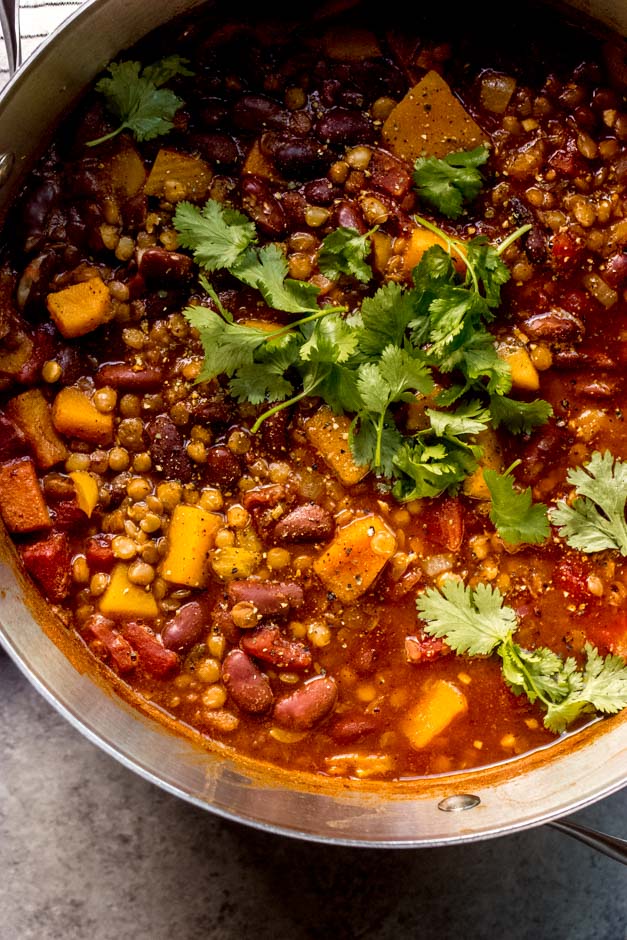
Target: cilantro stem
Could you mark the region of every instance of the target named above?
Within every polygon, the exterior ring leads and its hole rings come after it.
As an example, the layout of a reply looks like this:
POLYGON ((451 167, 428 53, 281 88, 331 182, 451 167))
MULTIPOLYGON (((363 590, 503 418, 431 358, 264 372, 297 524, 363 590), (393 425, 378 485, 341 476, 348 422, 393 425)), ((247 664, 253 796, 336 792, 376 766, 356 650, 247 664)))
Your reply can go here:
POLYGON ((444 231, 437 226, 421 216, 415 214, 414 219, 421 225, 446 242, 449 249, 449 254, 452 252, 463 262, 472 281, 474 291, 479 293, 479 284, 477 276, 473 266, 469 264, 465 251, 460 246, 460 241, 451 237, 444 231))
POLYGON ((513 232, 496 247, 496 252, 499 256, 504 253, 511 244, 523 235, 532 229, 532 224, 526 224, 521 226, 513 232))
POLYGON ((96 139, 91 140, 86 142, 86 146, 90 147, 94 147, 102 143, 114 138, 122 132, 126 126, 123 124, 113 131, 102 136, 96 139))
POLYGON ((524 676, 527 684, 526 694, 531 701, 534 701, 529 692, 542 702, 548 710, 554 703, 551 699, 546 697, 538 687, 531 672, 526 666, 523 659, 520 655, 521 648, 513 639, 511 633, 506 639, 499 644, 496 651, 503 660, 509 659, 514 661, 516 665, 524 676))
POLYGON ((281 402, 258 417, 251 429, 251 433, 254 434, 258 431, 262 423, 267 419, 273 415, 296 403, 311 394, 314 388, 324 380, 325 376, 323 375, 318 380, 290 399, 281 402))
POLYGON ((330 314, 338 314, 348 312, 347 306, 339 306, 337 307, 327 307, 317 312, 293 322, 278 330, 267 334, 267 340, 275 339, 292 331, 294 328, 299 327, 315 320, 320 319, 330 314))

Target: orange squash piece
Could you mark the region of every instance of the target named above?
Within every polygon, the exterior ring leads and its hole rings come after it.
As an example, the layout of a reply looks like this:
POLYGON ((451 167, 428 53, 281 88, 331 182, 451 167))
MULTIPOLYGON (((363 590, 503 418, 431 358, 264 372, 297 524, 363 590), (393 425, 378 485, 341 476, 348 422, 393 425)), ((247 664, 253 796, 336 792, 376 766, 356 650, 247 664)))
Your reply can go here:
POLYGON ((104 616, 116 619, 130 620, 137 619, 153 619, 158 616, 159 610, 156 600, 150 590, 133 583, 128 579, 127 566, 120 562, 114 568, 111 574, 109 583, 100 601, 100 611, 104 616))
POLYGON ((8 403, 6 410, 6 414, 21 430, 31 446, 38 466, 45 470, 66 459, 68 455, 67 448, 57 433, 52 421, 50 405, 40 389, 31 389, 17 396, 8 403))
POLYGON ((413 748, 419 750, 427 746, 457 718, 466 712, 468 707, 466 698, 462 691, 450 681, 438 679, 426 689, 416 705, 409 712, 402 724, 403 730, 413 748))
POLYGON ((0 513, 9 531, 13 533, 27 533, 50 528, 52 523, 38 479, 33 461, 27 457, 6 462, 0 466, 0 513))
POLYGON ((167 535, 167 553, 161 565, 161 576, 168 581, 193 587, 203 587, 209 572, 209 554, 214 544, 215 534, 223 523, 221 516, 204 510, 200 507, 180 504, 173 511, 167 535))
POLYGON ((389 559, 396 550, 396 536, 379 515, 371 514, 354 520, 339 530, 325 551, 314 562, 314 571, 329 591, 333 592, 339 600, 345 603, 351 603, 369 589, 389 559))
POLYGON ((145 185, 144 191, 146 195, 166 198, 172 201, 189 200, 195 202, 201 201, 206 198, 213 175, 211 168, 205 161, 198 157, 182 153, 172 149, 160 148, 145 185), (172 199, 172 193, 168 191, 167 183, 179 183, 179 191, 176 199, 172 199))
POLYGON ((305 432, 308 439, 325 461, 336 474, 344 485, 348 486, 356 484, 368 474, 370 466, 357 464, 352 455, 349 442, 350 419, 343 415, 335 415, 331 409, 325 405, 305 421, 305 432))
POLYGON ((100 277, 96 276, 48 295, 46 301, 48 310, 55 324, 65 338, 74 338, 87 334, 110 320, 113 315, 113 309, 108 289, 100 277))
POLYGON ((70 386, 63 389, 57 394, 52 407, 52 421, 57 431, 65 436, 98 444, 110 444, 113 439, 113 415, 99 412, 89 397, 78 388, 70 386))
POLYGON ((425 156, 443 157, 451 153, 472 149, 487 141, 487 136, 453 93, 445 80, 432 69, 405 96, 391 112, 382 127, 382 139, 385 147, 396 156, 413 163, 418 157, 425 156))

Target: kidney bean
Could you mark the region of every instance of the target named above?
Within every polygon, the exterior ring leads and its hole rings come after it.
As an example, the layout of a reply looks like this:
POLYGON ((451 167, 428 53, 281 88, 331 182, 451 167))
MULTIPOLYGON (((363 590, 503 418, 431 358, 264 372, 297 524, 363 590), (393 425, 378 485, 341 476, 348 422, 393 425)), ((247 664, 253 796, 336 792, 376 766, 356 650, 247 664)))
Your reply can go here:
POLYGON ((163 248, 148 248, 137 252, 138 273, 150 284, 177 284, 188 280, 192 273, 193 263, 190 257, 179 252, 167 250, 163 248))
POLYGON ((322 141, 334 147, 341 146, 349 146, 359 143, 368 143, 373 139, 374 131, 370 120, 364 112, 358 110, 341 107, 335 107, 328 110, 315 126, 316 136, 322 141))
POLYGON ((334 186, 328 178, 324 177, 319 179, 311 181, 304 186, 303 191, 305 197, 310 204, 326 206, 332 204, 334 200, 340 197, 341 191, 338 187, 334 186))
POLYGON ((202 101, 199 111, 199 118, 201 123, 205 126, 213 128, 222 126, 228 118, 229 110, 225 102, 218 98, 210 97, 202 101))
POLYGON ((47 249, 29 262, 22 273, 17 287, 16 296, 17 304, 20 309, 25 310, 43 302, 48 291, 50 280, 59 265, 60 259, 55 251, 47 249))
POLYGON ((246 131, 258 133, 264 129, 283 130, 290 128, 291 114, 276 102, 265 96, 248 94, 241 97, 236 103, 232 111, 232 120, 236 127, 246 131))
POLYGON ((194 134, 189 136, 190 146, 197 150, 207 160, 220 167, 231 168, 237 165, 241 159, 240 149, 236 140, 227 133, 217 133, 194 134))
POLYGON ((117 630, 114 622, 99 614, 93 614, 84 624, 80 631, 85 641, 93 652, 101 659, 105 661, 111 661, 121 675, 134 669, 137 663, 137 655, 129 643, 117 630))
POLYGON ((274 697, 268 678, 245 652, 236 649, 229 652, 225 658, 222 667, 222 679, 229 694, 240 709, 251 714, 262 714, 268 711, 273 705, 274 697))
POLYGON ((582 395, 597 400, 605 400, 609 399, 617 393, 620 383, 618 379, 604 379, 600 378, 589 380, 577 379, 574 384, 574 389, 577 395, 582 395))
POLYGON ((521 325, 523 330, 533 340, 551 340, 557 342, 576 341, 580 340, 585 331, 584 323, 576 316, 568 311, 559 308, 533 315, 523 321, 521 325))
POLYGON ((287 453, 288 437, 288 429, 291 417, 290 409, 283 409, 264 420, 260 432, 264 447, 269 453, 275 456, 279 456, 287 453))
POLYGON ((341 201, 336 206, 333 217, 333 224, 337 227, 343 227, 357 230, 360 234, 364 234, 367 230, 361 211, 358 205, 345 201, 341 201))
POLYGON ((148 367, 136 370, 130 365, 125 363, 109 363, 100 367, 94 378, 96 387, 100 388, 106 386, 125 391, 142 393, 160 389, 163 383, 163 373, 160 368, 148 367))
POLYGON ((64 530, 68 530, 72 528, 78 528, 88 523, 89 519, 85 512, 80 508, 75 497, 71 497, 73 498, 60 500, 55 506, 53 511, 54 515, 54 523, 56 528, 64 530))
POLYGON ((116 560, 111 547, 112 536, 105 534, 98 534, 90 538, 87 543, 85 552, 87 563, 91 571, 102 572, 108 572, 112 570, 116 560))
POLYGON ((311 651, 305 643, 295 640, 291 640, 281 634, 279 627, 273 624, 267 624, 259 627, 244 636, 240 642, 241 648, 251 656, 271 664, 277 668, 282 668, 297 671, 303 671, 309 669, 312 664, 312 656, 311 651))
POLYGON ((215 445, 207 450, 207 461, 205 465, 205 478, 207 482, 213 485, 225 487, 232 487, 240 477, 242 472, 240 460, 229 448, 223 445, 215 445))
POLYGON ((174 651, 166 649, 155 634, 145 625, 134 622, 128 622, 122 628, 123 635, 137 652, 141 666, 151 675, 156 678, 167 678, 179 669, 179 657, 174 651))
POLYGON ((285 213, 287 226, 290 231, 297 231, 307 227, 306 218, 306 211, 308 207, 308 203, 302 193, 296 192, 287 192, 281 196, 281 203, 285 213))
POLYGON ((4 415, 0 413, 0 460, 2 461, 10 459, 17 456, 22 456, 27 453, 28 447, 26 440, 21 430, 8 418, 4 415))
POLYGON ((42 181, 29 197, 22 211, 21 223, 24 231, 25 251, 32 252, 45 233, 48 220, 52 211, 56 208, 61 189, 59 180, 53 178, 49 178, 42 181))
POLYGON ((207 630, 207 613, 198 602, 193 601, 182 606, 166 624, 161 634, 162 641, 165 648, 179 653, 187 650, 200 640, 203 635, 207 630))
POLYGON ((149 450, 154 465, 158 472, 162 472, 165 477, 187 483, 191 479, 192 471, 191 463, 185 452, 183 438, 169 416, 162 414, 157 416, 145 426, 150 441, 149 450))
POLYGON ((234 406, 233 402, 218 396, 206 399, 200 399, 200 401, 192 406, 191 413, 197 420, 212 425, 224 425, 229 423, 233 420, 234 414, 234 406))
POLYGON ((69 594, 71 582, 71 556, 68 536, 64 533, 56 532, 43 539, 20 547, 20 553, 25 567, 42 588, 48 599, 56 603, 63 601, 69 594))
POLYGON ((627 285, 627 253, 619 252, 612 255, 606 262, 605 271, 603 275, 605 281, 614 289, 621 289, 627 285))
POLYGON ((292 582, 256 581, 248 579, 245 580, 234 580, 229 583, 227 590, 228 598, 232 604, 247 602, 253 604, 256 609, 261 616, 288 614, 294 609, 298 609, 303 604, 303 592, 300 586, 292 582))
POLYGON ((325 718, 333 710, 337 697, 337 685, 333 678, 326 676, 318 676, 307 681, 293 692, 278 700, 274 708, 273 716, 277 723, 291 730, 304 731, 309 730, 325 718))
POLYGON ((328 150, 320 143, 310 138, 303 138, 272 132, 266 132, 261 138, 260 144, 262 152, 273 160, 283 175, 291 179, 298 179, 326 169, 330 163, 332 158, 328 150))
POLYGON ((298 506, 281 519, 274 528, 274 536, 276 540, 283 542, 315 542, 328 540, 333 535, 334 529, 333 517, 326 509, 313 503, 298 506))
POLYGON ((264 232, 275 237, 284 232, 286 226, 285 221, 285 215, 281 205, 274 195, 268 181, 258 176, 251 174, 245 174, 241 180, 242 204, 243 209, 264 232))
POLYGON ((381 721, 377 716, 360 713, 347 713, 332 719, 327 730, 331 738, 339 744, 351 744, 368 735, 380 731, 381 721))

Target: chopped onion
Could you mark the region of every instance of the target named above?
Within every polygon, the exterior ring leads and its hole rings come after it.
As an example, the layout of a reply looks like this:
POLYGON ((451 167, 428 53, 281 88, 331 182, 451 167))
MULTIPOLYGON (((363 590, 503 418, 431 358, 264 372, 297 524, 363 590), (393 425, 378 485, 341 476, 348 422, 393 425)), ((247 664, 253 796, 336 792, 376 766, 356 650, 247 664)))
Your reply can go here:
POLYGON ((607 309, 613 306, 618 300, 618 295, 597 273, 588 273, 582 279, 585 287, 592 295, 597 300, 607 309))
POLYGON ((516 80, 512 77, 501 73, 490 71, 485 71, 481 77, 480 98, 482 106, 493 113, 500 114, 504 113, 508 106, 512 96, 516 88, 516 80))

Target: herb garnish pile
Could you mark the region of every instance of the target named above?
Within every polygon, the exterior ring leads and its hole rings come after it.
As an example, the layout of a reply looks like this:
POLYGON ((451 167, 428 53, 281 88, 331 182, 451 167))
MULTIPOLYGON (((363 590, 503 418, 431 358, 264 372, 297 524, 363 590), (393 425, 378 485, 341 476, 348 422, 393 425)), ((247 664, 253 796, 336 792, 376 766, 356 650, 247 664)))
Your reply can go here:
MULTIPOLYGON (((509 272, 501 257, 506 247, 528 230, 523 226, 494 248, 483 235, 460 242, 420 215, 414 218, 446 244, 429 247, 413 271, 413 287, 388 281, 364 299, 358 310, 321 305, 317 286, 287 278, 288 264, 279 244, 258 245, 255 225, 239 211, 209 199, 203 209, 186 202, 178 204, 173 221, 182 247, 190 249, 203 272, 225 271, 247 286, 257 289, 270 308, 297 316, 289 325, 269 330, 235 321, 204 276, 202 282, 216 309, 190 305, 183 313, 198 331, 205 354, 200 381, 226 374, 230 392, 238 402, 273 403, 252 427, 255 432, 266 417, 310 395, 321 398, 335 411, 353 415, 350 444, 357 463, 366 464, 390 485, 395 498, 409 500, 454 491, 478 467, 482 452, 475 439, 480 431, 505 425, 514 433, 525 433, 546 421, 553 411, 546 401, 522 402, 508 396, 511 386, 510 369, 498 353, 488 326, 494 319, 509 272), (394 418, 397 406, 429 396, 426 427, 413 434, 403 434, 394 418), (456 272, 461 262, 465 274, 456 272)), ((442 183, 438 160, 417 161, 415 175, 420 194, 429 202, 443 205, 451 217, 459 213, 463 199, 476 196, 482 180, 477 167, 487 160, 486 147, 466 154, 450 155, 442 183)), ((324 238, 319 253, 319 268, 328 278, 353 277, 365 285, 373 279, 368 260, 371 235, 340 227, 324 238)), ((542 541, 547 527, 542 511, 530 506, 526 524, 531 540, 542 541)))

